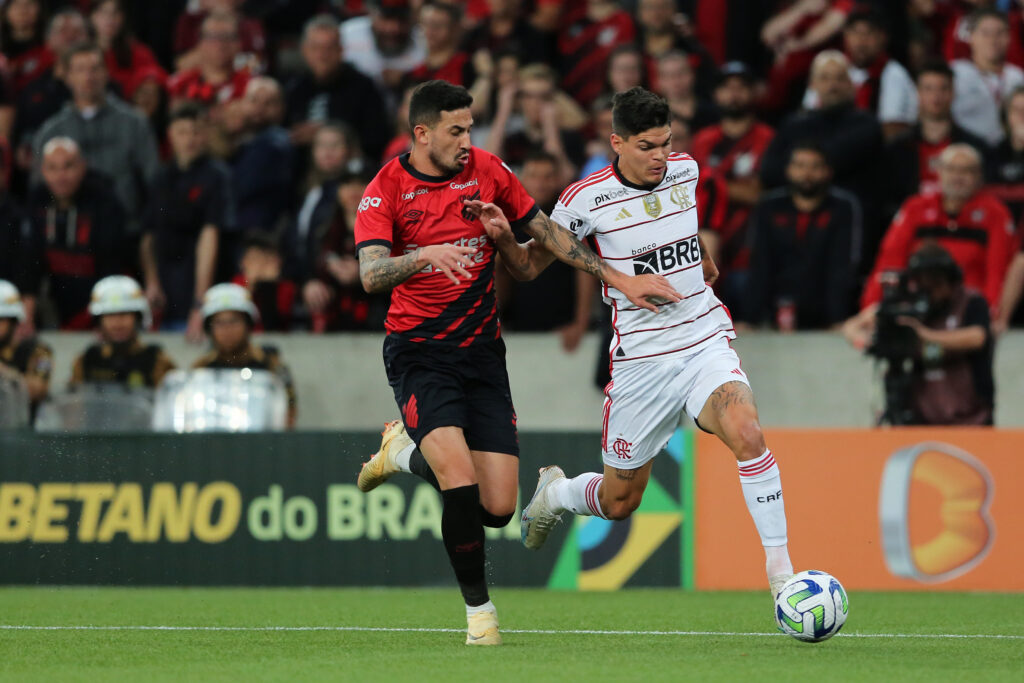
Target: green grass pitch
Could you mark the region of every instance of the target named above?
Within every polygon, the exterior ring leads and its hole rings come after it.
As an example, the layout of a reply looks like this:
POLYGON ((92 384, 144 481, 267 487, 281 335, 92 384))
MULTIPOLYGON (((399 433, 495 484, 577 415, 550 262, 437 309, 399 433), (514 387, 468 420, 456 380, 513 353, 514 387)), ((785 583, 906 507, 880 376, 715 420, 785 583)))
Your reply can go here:
POLYGON ((900 593, 850 593, 851 615, 841 635, 819 645, 804 644, 775 632, 768 593, 688 593, 675 590, 628 590, 612 593, 578 593, 496 588, 492 594, 501 618, 505 645, 491 649, 463 646, 465 617, 457 591, 434 589, 214 589, 0 588, 0 679, 14 681, 247 681, 252 680, 451 681, 559 681, 834 681, 1024 681, 1024 595, 900 593), (179 629, 77 629, 73 626, 109 627, 164 626, 179 629), (378 628, 383 630, 343 630, 338 627, 378 628), (579 630, 635 633, 570 633, 579 630), (59 627, 18 629, 13 626, 59 627))

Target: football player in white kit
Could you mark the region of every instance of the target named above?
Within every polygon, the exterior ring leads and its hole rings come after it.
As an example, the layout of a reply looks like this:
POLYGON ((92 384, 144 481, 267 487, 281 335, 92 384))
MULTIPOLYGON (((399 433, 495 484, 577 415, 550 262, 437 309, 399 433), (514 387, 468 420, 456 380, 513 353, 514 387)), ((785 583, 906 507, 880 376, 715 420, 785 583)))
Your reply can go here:
MULTIPOLYGON (((558 466, 543 467, 537 487, 521 518, 522 539, 527 548, 540 548, 564 511, 616 520, 627 518, 640 504, 656 456, 687 414, 700 428, 718 436, 737 457, 740 485, 766 554, 766 570, 773 598, 793 572, 787 548, 787 531, 779 469, 762 433, 751 387, 730 342, 736 336, 730 314, 708 286, 718 275, 699 238, 695 197, 699 171, 690 155, 671 153, 670 111, 664 99, 639 87, 615 96, 611 144, 618 157, 611 165, 566 188, 549 218, 589 242, 606 262, 628 274, 656 273, 665 276, 683 300, 662 302, 657 313, 632 305, 618 290, 603 286, 603 298, 613 308, 612 381, 607 385, 602 427, 603 473, 586 473, 569 480, 558 466)), ((509 235, 499 241, 504 262, 516 278, 532 279, 555 258, 535 241, 516 246, 506 219, 496 206, 479 204, 482 218, 509 235)))

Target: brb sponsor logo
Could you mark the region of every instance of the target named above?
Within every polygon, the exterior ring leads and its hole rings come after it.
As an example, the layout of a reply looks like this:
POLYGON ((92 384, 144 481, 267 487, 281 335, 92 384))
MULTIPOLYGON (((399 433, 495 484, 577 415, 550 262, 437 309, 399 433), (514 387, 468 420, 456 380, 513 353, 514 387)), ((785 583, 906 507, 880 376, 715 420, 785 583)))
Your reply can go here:
POLYGON ((362 212, 367 210, 370 208, 377 208, 381 206, 382 202, 382 198, 376 197, 364 196, 360 202, 357 211, 362 212))
POLYGON ((664 272, 669 272, 699 262, 701 258, 697 235, 691 238, 657 248, 653 248, 653 245, 636 250, 633 252, 642 252, 646 249, 652 249, 646 253, 634 254, 633 265, 635 274, 658 274, 664 272))
POLYGON ((628 460, 632 457, 630 454, 632 443, 627 441, 623 438, 620 437, 615 439, 612 445, 612 451, 620 460, 628 460))

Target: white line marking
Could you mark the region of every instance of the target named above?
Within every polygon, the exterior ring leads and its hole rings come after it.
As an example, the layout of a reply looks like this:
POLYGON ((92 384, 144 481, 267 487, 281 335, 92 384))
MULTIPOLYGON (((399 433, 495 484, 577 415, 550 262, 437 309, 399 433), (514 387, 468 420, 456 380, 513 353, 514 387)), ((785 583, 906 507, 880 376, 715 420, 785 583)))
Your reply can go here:
MULTIPOLYGON (((333 632, 462 633, 465 629, 414 627, 319 626, 181 626, 159 625, 28 625, 0 624, 0 631, 170 631, 193 632, 333 632)), ((529 629, 501 629, 505 634, 569 635, 679 636, 752 637, 777 637, 785 634, 768 632, 727 632, 659 630, 529 629)), ((854 633, 840 633, 835 637, 884 639, 888 638, 931 639, 987 639, 1024 640, 1024 635, 992 634, 926 634, 854 633)))

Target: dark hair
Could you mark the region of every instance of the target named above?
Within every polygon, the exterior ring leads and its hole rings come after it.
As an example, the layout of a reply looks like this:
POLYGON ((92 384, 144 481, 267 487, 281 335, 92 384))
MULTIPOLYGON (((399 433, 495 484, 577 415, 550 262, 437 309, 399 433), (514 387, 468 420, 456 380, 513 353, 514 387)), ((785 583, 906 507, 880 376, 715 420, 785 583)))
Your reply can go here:
POLYGON ((103 51, 96 43, 86 41, 77 43, 66 49, 60 56, 62 66, 65 70, 69 69, 73 57, 83 54, 96 54, 105 68, 105 59, 103 51))
POLYGON ((441 2, 437 0, 429 0, 422 5, 420 12, 429 7, 437 10, 447 15, 452 23, 457 27, 461 24, 463 12, 460 7, 449 2, 441 2))
MULTIPOLYGON (((10 3, 6 2, 0 9, 0 46, 9 57, 14 40, 11 27, 6 17, 10 3)), ((34 36, 30 47, 34 47, 40 45, 44 42, 45 26, 47 15, 47 9, 43 0, 35 0, 39 9, 35 25, 33 29, 34 36)))
POLYGON ((828 152, 819 141, 812 139, 806 139, 798 142, 790 148, 789 158, 791 161, 798 151, 810 152, 816 154, 821 157, 825 164, 831 167, 828 152))
POLYGON ((205 119, 207 113, 205 107, 198 103, 193 101, 186 101, 174 107, 171 111, 168 117, 168 126, 177 121, 183 120, 200 121, 205 119))
POLYGON ((613 99, 613 129, 616 134, 625 139, 651 129, 669 126, 671 121, 671 113, 667 102, 664 98, 641 87, 637 86, 625 92, 616 94, 613 99))
POLYGON ((969 32, 973 32, 981 21, 987 18, 995 18, 1007 26, 1009 26, 1009 22, 1006 16, 1000 11, 996 9, 988 7, 982 7, 970 13, 967 18, 967 25, 969 28, 969 32))
POLYGON ((557 157, 551 153, 541 149, 537 149, 529 152, 525 157, 522 163, 523 169, 527 164, 534 163, 549 163, 553 165, 557 168, 559 164, 559 161, 557 157))
POLYGON ((244 236, 242 243, 242 252, 252 249, 275 254, 280 255, 280 249, 276 239, 269 233, 261 231, 251 231, 244 236))
POLYGON ((950 284, 957 284, 961 282, 963 277, 962 270, 949 251, 937 244, 926 244, 913 253, 908 259, 907 272, 911 277, 916 277, 926 273, 938 273, 945 277, 950 284))
POLYGON ((930 59, 922 65, 917 74, 917 79, 924 75, 929 73, 943 76, 951 81, 954 79, 953 71, 947 62, 941 59, 930 59))
POLYGON ((888 24, 885 17, 879 11, 869 8, 860 8, 851 13, 845 23, 846 30, 858 23, 866 23, 872 28, 878 31, 888 34, 889 30, 888 24))
POLYGON ((429 128, 436 126, 445 111, 454 111, 470 107, 474 100, 466 88, 462 86, 457 86, 442 80, 432 80, 423 83, 414 90, 409 107, 409 119, 410 131, 418 125, 423 125, 429 128))
POLYGON ((117 64, 122 68, 130 68, 132 64, 132 52, 131 48, 132 36, 129 27, 129 11, 125 0, 93 0, 89 8, 89 20, 100 7, 107 2, 113 2, 122 16, 122 23, 120 28, 111 43, 111 49, 117 64))

